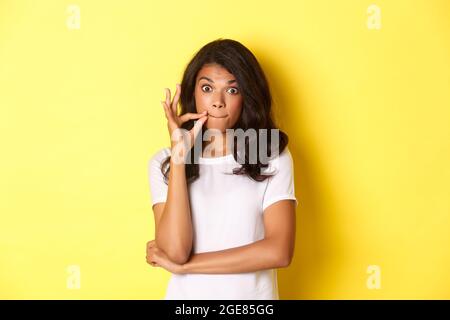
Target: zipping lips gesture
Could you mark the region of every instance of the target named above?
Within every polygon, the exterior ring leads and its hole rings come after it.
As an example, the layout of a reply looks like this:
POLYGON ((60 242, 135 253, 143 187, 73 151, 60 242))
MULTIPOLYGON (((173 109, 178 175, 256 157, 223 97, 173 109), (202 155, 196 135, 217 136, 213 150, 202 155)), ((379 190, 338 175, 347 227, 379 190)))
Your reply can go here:
POLYGON ((178 104, 181 92, 181 85, 177 83, 176 87, 177 87, 174 98, 171 103, 171 93, 169 88, 165 88, 166 96, 166 100, 161 102, 164 109, 171 141, 172 156, 174 156, 178 159, 174 159, 176 163, 180 163, 179 160, 183 160, 183 164, 188 151, 192 148, 197 136, 201 130, 202 127, 208 118, 207 111, 200 113, 186 113, 182 115, 178 115, 178 104), (186 130, 180 127, 184 122, 195 119, 198 119, 190 131, 186 130))

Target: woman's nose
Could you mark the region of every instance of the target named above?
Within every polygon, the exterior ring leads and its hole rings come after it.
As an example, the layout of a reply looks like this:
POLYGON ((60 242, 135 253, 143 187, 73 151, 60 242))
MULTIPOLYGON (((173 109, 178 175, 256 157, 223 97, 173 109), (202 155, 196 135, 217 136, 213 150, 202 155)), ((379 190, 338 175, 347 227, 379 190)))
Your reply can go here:
POLYGON ((223 96, 220 92, 217 92, 214 98, 213 108, 223 108, 225 105, 224 101, 223 96))
POLYGON ((225 104, 222 98, 220 97, 218 97, 214 102, 212 106, 214 107, 212 108, 222 108, 226 105, 225 104))
POLYGON ((213 104, 213 108, 219 108, 217 109, 222 108, 224 107, 224 104, 220 102, 217 102, 213 104))

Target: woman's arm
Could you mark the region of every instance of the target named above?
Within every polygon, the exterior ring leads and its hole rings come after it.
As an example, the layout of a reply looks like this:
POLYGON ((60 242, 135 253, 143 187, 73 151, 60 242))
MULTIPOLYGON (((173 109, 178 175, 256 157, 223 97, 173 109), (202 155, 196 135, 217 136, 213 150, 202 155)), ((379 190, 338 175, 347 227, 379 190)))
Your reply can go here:
MULTIPOLYGON (((156 222, 155 239, 157 246, 161 248, 167 255, 171 259, 175 262, 181 264, 186 262, 190 255, 193 243, 193 231, 187 183, 185 175, 185 165, 184 161, 174 161, 172 154, 170 162, 169 180, 166 201, 163 208, 155 206, 155 216, 156 222)), ((180 151, 184 150, 181 155, 185 157, 189 148, 186 148, 186 139, 190 137, 188 143, 191 148, 204 123, 207 119, 206 114, 188 113, 178 116, 178 103, 181 93, 181 85, 177 83, 177 89, 173 100, 171 103, 170 94, 170 89, 166 87, 166 101, 162 103, 168 123, 168 127, 171 140, 171 150, 180 151), (184 122, 197 119, 197 120, 187 136, 178 134, 184 122)), ((178 152, 175 156, 179 158, 178 152)))
POLYGON ((189 261, 182 266, 182 273, 208 273, 217 274, 240 273, 252 272, 265 269, 288 267, 293 257, 295 238, 295 202, 291 200, 282 200, 271 205, 264 211, 265 238, 250 244, 242 246, 219 251, 201 253, 192 255, 189 261))
POLYGON ((179 264, 185 263, 188 259, 192 249, 193 237, 192 223, 185 172, 185 163, 178 164, 170 160, 170 166, 167 199, 162 210, 158 213, 155 211, 156 218, 155 239, 157 246, 163 250, 171 260, 179 264))
POLYGON ((279 246, 273 241, 269 239, 263 239, 248 245, 219 251, 201 253, 192 255, 189 261, 183 265, 182 273, 224 274, 253 272, 259 270, 285 267, 289 264, 283 259, 279 251, 279 246))

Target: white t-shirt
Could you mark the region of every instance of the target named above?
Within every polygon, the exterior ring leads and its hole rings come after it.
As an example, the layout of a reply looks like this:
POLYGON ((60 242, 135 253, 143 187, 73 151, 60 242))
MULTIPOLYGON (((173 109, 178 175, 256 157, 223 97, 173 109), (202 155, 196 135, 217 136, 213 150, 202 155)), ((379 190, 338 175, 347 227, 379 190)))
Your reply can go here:
MULTIPOLYGON (((255 181, 246 175, 236 175, 230 174, 233 168, 242 166, 234 158, 232 154, 213 158, 199 158, 199 178, 190 184, 188 188, 194 236, 193 245, 193 252, 198 253, 222 250, 249 244, 264 238, 264 227, 263 218, 264 210, 270 205, 280 200, 289 199, 295 200, 298 205, 294 190, 293 167, 293 159, 287 146, 279 156, 269 161, 270 165, 266 170, 271 173, 276 170, 276 174, 261 182, 255 181)), ((276 269, 267 269, 255 272, 232 274, 172 274, 167 289, 165 299, 169 300, 224 299, 256 299, 279 300, 276 269)), ((170 155, 170 148, 162 148, 149 161, 149 177, 152 205, 161 202, 166 202, 168 187, 165 183, 161 171, 161 162, 170 155)))

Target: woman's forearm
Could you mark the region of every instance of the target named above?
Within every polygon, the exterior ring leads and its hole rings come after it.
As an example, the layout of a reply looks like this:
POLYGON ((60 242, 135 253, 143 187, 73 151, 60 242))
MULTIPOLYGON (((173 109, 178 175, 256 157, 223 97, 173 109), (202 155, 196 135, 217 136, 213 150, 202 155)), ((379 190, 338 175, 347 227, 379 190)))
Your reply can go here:
POLYGON ((193 231, 188 192, 185 174, 185 164, 180 164, 170 161, 169 181, 167 198, 162 216, 161 216, 155 238, 157 245, 175 262, 180 264, 185 263, 188 259, 192 249, 193 237, 193 231))
POLYGON ((281 253, 279 249, 280 247, 273 239, 263 239, 247 245, 242 246, 219 251, 199 253, 192 255, 188 262, 183 265, 183 273, 223 274, 252 272, 265 269, 278 268, 286 267, 289 263, 281 253))

